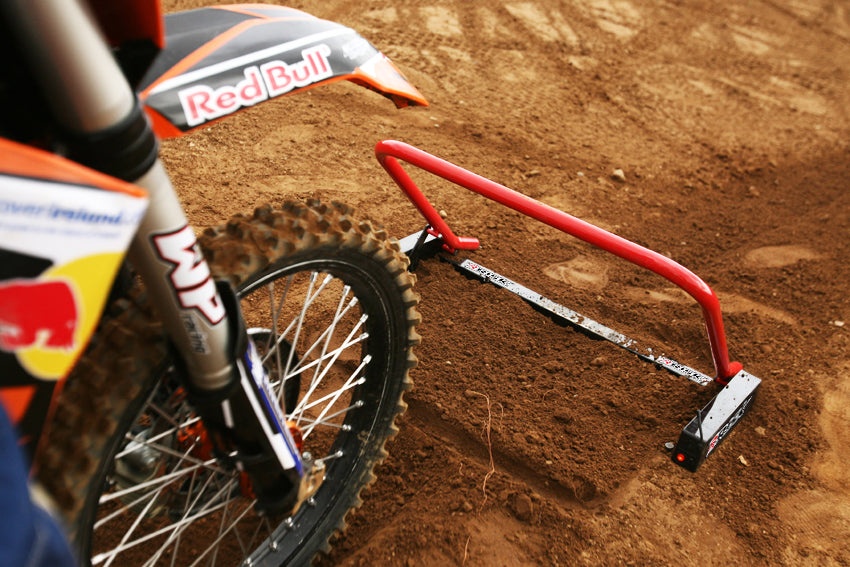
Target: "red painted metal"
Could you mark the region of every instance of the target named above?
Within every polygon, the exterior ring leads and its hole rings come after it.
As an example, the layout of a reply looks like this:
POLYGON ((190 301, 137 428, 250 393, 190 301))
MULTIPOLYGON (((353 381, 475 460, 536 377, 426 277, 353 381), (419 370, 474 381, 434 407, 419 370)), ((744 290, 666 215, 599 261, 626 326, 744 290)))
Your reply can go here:
POLYGON ((412 180, 398 160, 406 162, 520 212, 664 277, 691 295, 701 305, 717 379, 723 385, 743 368, 739 362, 730 362, 718 298, 705 282, 686 268, 667 257, 586 222, 405 143, 392 140, 383 140, 376 145, 375 152, 380 163, 422 214, 430 225, 429 233, 442 239, 444 248, 451 253, 459 249, 477 250, 479 243, 477 238, 456 236, 412 180))

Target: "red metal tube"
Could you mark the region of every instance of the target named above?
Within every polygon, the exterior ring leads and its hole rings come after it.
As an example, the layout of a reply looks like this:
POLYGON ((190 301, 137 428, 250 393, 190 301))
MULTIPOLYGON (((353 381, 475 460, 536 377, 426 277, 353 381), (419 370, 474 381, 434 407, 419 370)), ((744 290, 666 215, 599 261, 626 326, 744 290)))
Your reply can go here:
POLYGON ((476 249, 479 245, 478 239, 471 237, 457 237, 399 163, 399 159, 520 212, 664 277, 691 295, 701 305, 718 382, 724 384, 743 368, 739 362, 730 362, 718 298, 705 282, 686 268, 667 257, 579 219, 405 143, 385 139, 376 145, 375 152, 378 160, 429 223, 432 233, 442 239, 446 250, 453 252, 458 249, 476 249))

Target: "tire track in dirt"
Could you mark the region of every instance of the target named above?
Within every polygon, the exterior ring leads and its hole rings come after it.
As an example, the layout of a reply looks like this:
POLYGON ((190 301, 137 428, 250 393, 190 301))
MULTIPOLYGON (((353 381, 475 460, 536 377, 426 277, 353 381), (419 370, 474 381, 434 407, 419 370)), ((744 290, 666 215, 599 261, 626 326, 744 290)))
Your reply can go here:
MULTIPOLYGON (((813 474, 822 486, 798 492, 777 503, 777 514, 789 525, 794 526, 797 533, 791 539, 799 544, 795 547, 788 545, 782 552, 782 556, 790 565, 847 565, 850 561, 850 555, 845 542, 837 540, 833 534, 842 533, 850 535, 850 509, 845 505, 850 498, 850 479, 846 476, 850 466, 850 432, 846 426, 850 421, 850 361, 845 361, 832 366, 833 372, 827 374, 817 368, 809 368, 808 378, 816 384, 822 395, 822 408, 819 420, 820 429, 828 447, 811 464, 813 474)), ((768 246, 752 249, 743 254, 744 262, 753 267, 769 270, 776 270, 804 262, 824 259, 824 255, 806 245, 790 245, 768 246)), ((834 344, 837 350, 845 350, 849 341, 841 323, 828 342, 834 344)))
MULTIPOLYGON (((458 425, 444 419, 436 408, 414 399, 408 399, 407 417, 413 422, 411 424, 436 441, 444 448, 454 453, 459 457, 472 459, 485 469, 490 469, 490 460, 488 448, 483 442, 471 437, 458 425)), ((493 449, 493 458, 497 470, 523 482, 546 498, 557 501, 562 506, 569 509, 596 505, 596 500, 582 500, 574 487, 565 486, 557 482, 553 483, 548 477, 539 471, 505 454, 495 445, 493 449)))
POLYGON ((803 565, 834 566, 850 564, 850 551, 847 546, 847 539, 836 538, 835 534, 844 534, 850 537, 850 508, 846 504, 850 499, 850 480, 847 475, 850 465, 850 430, 846 427, 850 420, 850 361, 846 361, 832 374, 828 375, 815 371, 811 376, 817 383, 823 395, 823 403, 820 424, 828 449, 818 456, 812 466, 812 471, 823 486, 806 491, 801 491, 779 502, 777 506, 778 514, 787 523, 795 527, 796 534, 791 538, 799 544, 796 548, 789 545, 781 551, 788 564, 803 565))
MULTIPOLYGON (((607 505, 618 506, 627 501, 639 484, 640 470, 620 485, 620 487, 604 495, 599 495, 593 486, 587 479, 576 477, 572 479, 574 484, 568 486, 539 470, 513 457, 500 449, 498 443, 494 442, 492 446, 493 461, 497 471, 508 475, 513 481, 522 483, 547 500, 566 510, 593 510, 607 505)), ((483 439, 471 437, 460 426, 442 417, 438 409, 417 399, 408 399, 408 409, 405 416, 412 422, 407 425, 415 427, 460 458, 472 459, 485 469, 490 469, 490 450, 483 439)))

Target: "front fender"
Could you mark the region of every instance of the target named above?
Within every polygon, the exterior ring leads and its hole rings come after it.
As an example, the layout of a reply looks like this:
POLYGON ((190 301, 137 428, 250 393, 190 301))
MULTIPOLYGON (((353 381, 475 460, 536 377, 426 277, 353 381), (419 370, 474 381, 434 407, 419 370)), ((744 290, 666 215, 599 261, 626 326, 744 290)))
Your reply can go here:
POLYGON ((424 97, 405 78, 389 59, 352 29, 290 8, 258 4, 240 4, 209 7, 170 14, 165 17, 166 47, 161 50, 138 86, 139 95, 159 138, 175 137, 245 108, 276 97, 338 80, 347 79, 387 96, 399 107, 428 104, 424 97))

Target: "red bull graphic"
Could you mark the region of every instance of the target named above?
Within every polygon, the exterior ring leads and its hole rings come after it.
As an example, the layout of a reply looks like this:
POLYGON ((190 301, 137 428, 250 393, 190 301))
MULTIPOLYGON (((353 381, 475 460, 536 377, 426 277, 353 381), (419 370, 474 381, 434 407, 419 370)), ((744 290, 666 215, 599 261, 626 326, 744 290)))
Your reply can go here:
POLYGON ((78 313, 77 303, 70 285, 63 281, 18 280, 5 283, 0 282, 0 350, 11 352, 24 348, 33 347, 71 350, 75 347, 74 336, 77 327, 78 313))
POLYGON ((328 57, 332 50, 326 45, 322 44, 302 51, 302 60, 291 65, 279 60, 268 62, 259 67, 253 66, 244 69, 244 79, 234 86, 228 85, 215 89, 203 84, 179 91, 178 95, 185 114, 186 121, 189 126, 194 126, 236 111, 240 108, 254 105, 269 98, 279 96, 297 88, 301 88, 333 76, 328 57))
POLYGON ((293 9, 277 6, 244 4, 232 6, 214 6, 166 15, 167 46, 151 64, 137 86, 141 100, 160 138, 179 136, 190 130, 266 100, 344 78, 389 97, 398 107, 429 104, 383 54, 352 29, 293 9))

